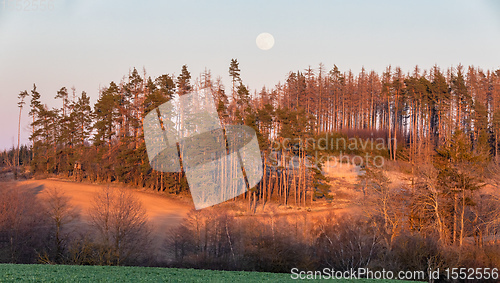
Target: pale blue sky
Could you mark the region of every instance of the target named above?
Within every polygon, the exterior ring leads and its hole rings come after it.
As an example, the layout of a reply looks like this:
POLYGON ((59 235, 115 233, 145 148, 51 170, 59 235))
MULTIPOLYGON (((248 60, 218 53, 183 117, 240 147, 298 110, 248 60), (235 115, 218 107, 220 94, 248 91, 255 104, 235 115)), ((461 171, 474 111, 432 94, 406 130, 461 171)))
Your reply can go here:
MULTIPOLYGON (((45 104, 59 106, 53 99, 58 89, 75 86, 79 94, 83 89, 96 101, 99 89, 113 81, 119 81, 133 66, 141 70, 144 66, 150 76, 157 76, 165 73, 178 74, 183 64, 187 64, 193 76, 197 76, 206 68, 211 70, 214 76, 221 76, 229 87, 228 68, 231 57, 239 60, 243 82, 253 90, 283 82, 289 71, 304 70, 310 65, 315 69, 321 61, 329 71, 335 63, 342 71, 353 70, 356 74, 363 66, 368 70, 383 71, 387 65, 400 66, 405 72, 412 70, 415 65, 427 69, 435 65, 445 68, 459 64, 480 66, 485 69, 500 69, 500 1, 268 1, 154 1, 75 1, 52 0, 55 8, 51 11, 17 11, 14 1, 0 0, 0 150, 17 144, 17 94, 22 90, 29 90, 35 82, 45 104), (269 32, 275 37, 275 46, 269 51, 258 50, 254 40, 260 32, 269 32)), ((22 142, 27 143, 29 132, 28 107, 23 112, 22 128, 22 142)))

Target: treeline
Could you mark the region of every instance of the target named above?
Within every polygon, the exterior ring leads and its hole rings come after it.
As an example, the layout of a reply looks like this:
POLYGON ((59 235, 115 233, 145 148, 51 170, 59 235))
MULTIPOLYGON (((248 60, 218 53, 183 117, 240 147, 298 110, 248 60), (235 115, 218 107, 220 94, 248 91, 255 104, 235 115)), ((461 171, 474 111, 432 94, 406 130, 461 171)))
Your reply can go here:
POLYGON ((32 155, 30 164, 33 174, 57 174, 94 182, 109 182, 118 181, 165 192, 178 193, 187 191, 187 183, 183 173, 165 173, 153 171, 148 163, 142 128, 142 118, 151 110, 178 95, 183 95, 193 90, 204 88, 212 93, 222 124, 247 124, 257 131, 265 165, 263 181, 246 195, 250 206, 269 201, 304 206, 318 198, 328 197, 328 187, 321 170, 321 156, 333 153, 314 151, 316 142, 327 134, 333 133, 341 138, 355 137, 363 139, 377 137, 386 141, 383 150, 349 149, 346 154, 376 154, 392 160, 408 161, 413 165, 423 159, 429 161, 435 150, 449 142, 458 130, 470 141, 471 150, 482 150, 487 158, 498 159, 500 72, 484 71, 478 68, 460 66, 443 71, 437 67, 422 71, 417 67, 410 73, 405 74, 401 69, 388 67, 382 74, 362 70, 357 76, 351 72, 341 72, 336 66, 328 72, 322 64, 318 68, 288 73, 285 83, 279 83, 273 88, 251 92, 240 76, 239 63, 234 58, 228 66, 232 84, 227 92, 220 78, 214 79, 208 70, 193 79, 185 65, 178 76, 167 74, 153 78, 134 69, 118 83, 112 82, 101 90, 97 102, 92 106, 86 92, 77 95, 76 90, 62 87, 54 96, 61 101, 61 107, 49 109, 43 102, 35 84, 30 93, 30 103, 32 155), (309 162, 318 166, 306 166, 309 162))
MULTIPOLYGON (((439 271, 440 282, 453 282, 446 277, 445 268, 498 268, 500 262, 499 245, 471 246, 462 250, 440 244, 437 238, 430 236, 424 236, 414 231, 406 231, 395 236, 391 245, 387 245, 385 232, 380 227, 380 219, 350 215, 337 215, 333 213, 326 213, 321 216, 308 214, 290 215, 269 215, 265 217, 237 217, 217 208, 191 212, 180 227, 171 233, 166 247, 174 253, 174 260, 170 265, 175 266, 208 269, 243 270, 290 273, 295 267, 299 271, 321 271, 325 268, 343 272, 356 271, 360 268, 367 268, 373 271, 392 271, 395 277, 401 271, 423 272, 420 278, 412 278, 417 281, 428 280, 428 270, 439 271)), ((497 282, 497 277, 481 282, 497 282)))
MULTIPOLYGON (((13 146, 11 149, 2 151, 0 153, 0 167, 12 167, 18 164, 17 159, 17 151, 13 146)), ((30 164, 32 158, 31 147, 27 145, 21 145, 19 149, 19 165, 24 166, 26 166, 30 164)))

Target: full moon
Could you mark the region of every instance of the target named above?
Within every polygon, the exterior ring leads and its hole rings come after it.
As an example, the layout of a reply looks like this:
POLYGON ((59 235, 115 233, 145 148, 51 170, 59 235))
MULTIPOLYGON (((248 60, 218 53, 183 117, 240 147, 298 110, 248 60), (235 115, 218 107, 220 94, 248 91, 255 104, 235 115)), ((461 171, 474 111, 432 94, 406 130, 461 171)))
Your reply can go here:
POLYGON ((267 33, 262 33, 258 35, 256 39, 256 44, 259 49, 263 50, 267 50, 271 49, 274 45, 274 38, 271 34, 267 33))

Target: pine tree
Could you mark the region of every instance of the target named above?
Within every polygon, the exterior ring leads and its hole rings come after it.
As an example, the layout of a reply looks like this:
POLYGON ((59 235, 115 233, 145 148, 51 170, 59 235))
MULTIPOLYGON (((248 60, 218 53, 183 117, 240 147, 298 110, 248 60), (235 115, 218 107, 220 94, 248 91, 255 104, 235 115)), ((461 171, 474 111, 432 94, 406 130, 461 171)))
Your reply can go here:
POLYGON ((102 91, 100 96, 98 100, 94 106, 93 115, 94 120, 96 121, 94 125, 94 129, 96 132, 94 136, 94 144, 99 145, 97 146, 107 143, 111 146, 112 139, 115 134, 116 136, 115 128, 114 126, 120 115, 118 112, 117 105, 119 102, 119 95, 118 97, 119 90, 117 85, 113 82, 111 82, 109 87, 102 91))
POLYGON ((67 87, 62 87, 57 93, 57 94, 55 97, 55 99, 61 99, 63 103, 62 109, 63 117, 66 117, 67 113, 67 108, 69 103, 68 96, 68 92, 66 88, 67 87))
POLYGON ((34 157, 32 163, 34 170, 32 171, 37 171, 37 169, 45 173, 55 173, 57 169, 56 159, 57 138, 58 111, 55 109, 49 109, 44 105, 37 110, 37 117, 31 125, 33 129, 35 129, 31 137, 33 144, 34 157))
POLYGON ((215 88, 215 98, 217 109, 218 114, 220 119, 223 124, 228 124, 229 122, 229 115, 228 111, 229 103, 228 98, 225 92, 224 85, 223 85, 220 77, 216 79, 215 88))
POLYGON ((237 60, 238 59, 231 59, 230 65, 229 68, 229 74, 231 78, 232 84, 232 96, 234 100, 235 92, 235 87, 237 82, 239 82, 241 83, 240 73, 239 64, 237 60))
POLYGON ((90 133, 92 124, 92 110, 90 104, 90 97, 83 91, 77 101, 73 104, 73 109, 70 115, 70 119, 74 125, 72 128, 73 129, 76 140, 75 142, 82 148, 85 146, 85 141, 90 137, 90 133))
POLYGON ((74 150, 75 138, 74 123, 71 119, 70 115, 75 102, 68 99, 69 96, 66 87, 62 87, 57 93, 54 99, 62 99, 62 106, 60 111, 61 115, 56 118, 60 121, 55 125, 57 134, 56 141, 56 148, 57 152, 55 157, 58 170, 58 172, 65 172, 69 173, 72 169, 72 162, 74 158, 74 150))
POLYGON ((446 126, 449 120, 446 114, 450 112, 449 111, 450 89, 443 74, 441 72, 437 66, 433 70, 433 80, 431 86, 431 91, 433 99, 434 104, 433 113, 434 118, 431 122, 431 128, 434 123, 435 134, 437 145, 441 145, 446 136, 446 126))
POLYGON ((42 105, 40 99, 41 95, 37 92, 35 83, 34 85, 33 83, 33 90, 31 90, 31 93, 30 110, 29 114, 32 118, 32 123, 30 124, 32 129, 32 135, 31 133, 30 139, 32 142, 32 155, 33 153, 32 159, 34 159, 35 151, 35 144, 36 140, 35 131, 39 129, 34 127, 35 121, 38 117, 39 114, 42 107, 42 105))
POLYGON ((474 132, 473 130, 474 142, 473 149, 479 154, 485 158, 489 160, 490 154, 490 146, 489 142, 490 138, 488 123, 488 112, 485 106, 481 102, 477 101, 473 106, 474 112, 473 119, 474 117, 474 132))
POLYGON ((443 195, 447 197, 448 204, 453 207, 453 215, 448 215, 449 222, 451 222, 450 229, 452 233, 451 241, 456 245, 458 236, 458 243, 461 247, 465 234, 465 214, 468 206, 475 205, 472 200, 473 192, 483 186, 482 179, 482 172, 485 166, 485 154, 472 151, 472 145, 469 138, 460 130, 456 130, 450 140, 437 149, 438 155, 434 164, 438 171, 437 179, 443 195))
POLYGON ((241 83, 240 83, 237 89, 236 101, 237 107, 244 111, 245 111, 249 110, 251 97, 250 98, 250 94, 248 88, 246 87, 241 83))
POLYGON ((456 128, 466 130, 470 122, 470 107, 472 104, 472 100, 467 88, 464 76, 462 70, 462 66, 458 66, 456 75, 452 75, 452 80, 451 89, 453 93, 456 100, 457 113, 456 122, 456 128))
MULTIPOLYGON (((29 96, 28 92, 26 90, 21 92, 18 95, 19 100, 18 105, 19 109, 18 131, 18 135, 17 154, 17 158, 15 166, 19 166, 20 164, 20 137, 21 121, 21 117, 23 106, 24 108, 25 101, 24 101, 27 96, 29 96)), ((17 169, 16 167, 15 173, 15 177, 17 180, 17 169)))
POLYGON ((170 75, 166 74, 164 74, 155 79, 155 84, 160 93, 164 98, 168 100, 172 98, 174 94, 175 90, 175 84, 173 79, 170 75))
POLYGON ((135 67, 130 75, 129 74, 128 82, 125 86, 125 92, 127 92, 127 96, 131 101, 129 105, 129 109, 127 112, 127 117, 125 118, 132 129, 133 141, 136 150, 139 146, 140 142, 141 129, 143 114, 143 110, 142 106, 145 98, 143 88, 143 80, 140 76, 136 68, 135 67))
POLYGON ((187 65, 183 65, 181 70, 181 74, 177 77, 177 90, 179 95, 184 95, 191 91, 192 87, 190 83, 191 75, 189 71, 188 70, 187 65))

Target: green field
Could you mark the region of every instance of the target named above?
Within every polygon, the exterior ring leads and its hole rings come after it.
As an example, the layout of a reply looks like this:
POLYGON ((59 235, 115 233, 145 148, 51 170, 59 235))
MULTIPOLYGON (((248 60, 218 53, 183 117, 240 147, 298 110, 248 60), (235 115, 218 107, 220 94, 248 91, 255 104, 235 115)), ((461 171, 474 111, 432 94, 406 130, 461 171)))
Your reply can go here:
MULTIPOLYGON (((87 266, 47 265, 28 265, 0 264, 0 282, 111 282, 264 282, 295 282, 298 280, 292 280, 289 274, 283 274, 256 272, 219 271, 187 269, 140 267, 87 266)), ((383 282, 380 280, 321 280, 324 281, 347 282, 383 282)), ((404 282, 402 281, 390 280, 384 282, 404 282)))

